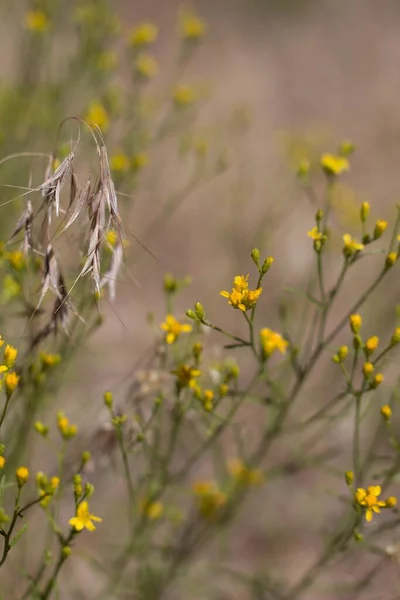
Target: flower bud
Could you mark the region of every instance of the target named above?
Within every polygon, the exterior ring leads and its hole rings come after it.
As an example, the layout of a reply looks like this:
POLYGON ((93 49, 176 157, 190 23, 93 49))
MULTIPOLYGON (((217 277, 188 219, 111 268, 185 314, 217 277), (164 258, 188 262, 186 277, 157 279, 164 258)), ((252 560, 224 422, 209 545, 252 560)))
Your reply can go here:
POLYGON ((204 318, 204 308, 202 304, 198 302, 195 305, 195 314, 198 320, 199 319, 201 322, 204 318))
POLYGON ((274 261, 274 258, 272 257, 267 257, 264 262, 261 268, 261 270, 262 274, 266 274, 272 265, 274 261))
POLYGON ((104 403, 107 408, 112 409, 113 405, 113 395, 110 391, 106 391, 104 394, 104 403))
POLYGON ((365 222, 367 219, 369 215, 370 211, 370 206, 368 202, 363 202, 361 206, 360 213, 360 218, 362 222, 365 222))
POLYGON ((400 343, 400 327, 397 327, 392 335, 390 345, 392 346, 396 345, 400 343))
POLYGON ((258 248, 254 248, 251 253, 251 257, 256 266, 259 267, 260 253, 259 249, 258 248))
POLYGON ((347 471, 345 474, 345 480, 347 485, 350 486, 351 486, 354 480, 354 472, 352 471, 347 471))
POLYGON ((375 225, 373 236, 375 240, 381 237, 386 229, 388 225, 388 222, 383 220, 378 220, 375 225))
POLYGON ((28 480, 29 476, 29 472, 27 468, 23 466, 20 466, 16 471, 16 473, 15 473, 18 485, 21 488, 28 480))
POLYGON ((383 406, 382 406, 380 411, 383 418, 387 421, 389 421, 392 415, 392 411, 390 406, 387 404, 383 406))
POLYGON ((191 319, 193 320, 197 320, 197 319, 196 315, 194 311, 190 309, 189 308, 186 312, 186 316, 191 319))
POLYGON ((393 266, 396 262, 398 258, 398 256, 397 252, 390 252, 386 257, 385 264, 387 268, 389 268, 393 266))
POLYGON ((350 326, 353 333, 355 334, 359 333, 362 323, 362 317, 358 314, 352 314, 350 317, 350 326))

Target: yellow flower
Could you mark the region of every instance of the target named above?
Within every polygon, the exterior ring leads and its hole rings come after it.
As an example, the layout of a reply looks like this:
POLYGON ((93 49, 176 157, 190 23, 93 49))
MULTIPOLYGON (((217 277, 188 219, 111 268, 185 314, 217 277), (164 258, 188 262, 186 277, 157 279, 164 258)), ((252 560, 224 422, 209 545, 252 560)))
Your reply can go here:
POLYGON ((390 508, 394 508, 397 504, 397 498, 393 496, 391 496, 387 498, 386 503, 386 507, 390 508))
POLYGON ((365 362, 363 366, 363 373, 365 377, 368 377, 373 373, 374 369, 374 365, 370 362, 365 362))
POLYGON ((172 315, 167 315, 165 321, 166 322, 161 323, 160 328, 166 332, 166 336, 165 339, 167 344, 173 344, 179 337, 181 333, 188 333, 192 331, 192 326, 188 324, 182 324, 172 315))
POLYGON ((7 397, 10 397, 13 393, 18 385, 20 378, 15 372, 10 372, 6 374, 4 382, 5 384, 5 388, 7 397))
POLYGON ((345 255, 345 256, 349 257, 355 254, 355 253, 364 249, 364 244, 360 243, 362 242, 358 242, 349 234, 344 234, 343 237, 344 246, 343 251, 345 255))
POLYGON ((36 421, 34 424, 34 428, 36 431, 38 433, 44 437, 48 434, 49 428, 46 426, 40 421, 36 421))
POLYGON ((16 471, 16 476, 19 487, 21 487, 28 481, 29 475, 29 470, 24 466, 20 466, 16 471))
POLYGON ((203 403, 204 407, 207 412, 212 412, 213 408, 214 392, 210 389, 205 389, 203 395, 203 403))
POLYGON ((148 154, 144 153, 138 153, 133 156, 132 161, 132 165, 135 171, 138 171, 147 166, 149 162, 149 158, 148 154))
POLYGON ((386 266, 388 267, 392 267, 397 261, 398 257, 398 253, 396 252, 390 252, 386 257, 386 266))
POLYGON ((235 459, 228 462, 228 470, 238 484, 247 485, 256 485, 261 483, 263 478, 261 471, 258 469, 249 469, 241 459, 235 459))
POLYGON ((337 363, 338 364, 342 363, 347 358, 348 352, 349 350, 347 346, 341 346, 337 352, 332 358, 333 362, 337 363))
MULTIPOLYGON (((372 520, 374 513, 380 514, 381 508, 390 507, 385 501, 381 501, 378 499, 381 493, 381 486, 369 486, 366 490, 363 488, 358 488, 355 494, 355 500, 357 504, 365 509, 365 517, 368 522, 372 520)), ((392 503, 392 496, 391 501, 392 503)))
POLYGON ((375 240, 382 236, 382 235, 388 226, 388 222, 384 220, 378 220, 375 225, 374 232, 374 238, 375 240))
POLYGON ((382 373, 377 373, 370 384, 372 389, 376 389, 376 387, 382 383, 384 379, 384 377, 382 373))
POLYGON ((212 519, 216 517, 219 511, 226 502, 227 499, 225 494, 219 490, 215 483, 210 481, 196 482, 193 487, 193 491, 197 499, 197 506, 200 513, 205 519, 212 519))
POLYGON ((186 40, 197 40, 205 36, 206 30, 206 25, 203 19, 200 18, 194 11, 185 9, 180 11, 179 18, 179 32, 181 37, 186 40))
POLYGON ((308 231, 307 234, 312 240, 317 241, 321 241, 327 238, 326 237, 323 233, 322 233, 319 231, 317 227, 313 227, 312 230, 308 231))
POLYGON ((159 71, 159 67, 157 62, 152 55, 145 54, 140 54, 137 58, 134 65, 135 73, 144 79, 148 80, 153 78, 157 75, 159 71))
POLYGON ((344 157, 330 154, 327 153, 321 156, 320 163, 323 169, 327 174, 336 176, 341 174, 344 172, 349 171, 350 167, 348 159, 344 157))
POLYGON ((105 132, 109 129, 109 119, 106 111, 104 107, 101 103, 97 101, 93 101, 89 106, 85 119, 91 126, 96 125, 105 132))
POLYGON ((4 363, 7 367, 9 370, 14 365, 18 353, 17 349, 10 345, 7 345, 4 351, 4 363))
POLYGON ((4 456, 0 456, 0 469, 3 469, 5 465, 6 460, 4 456))
POLYGON ((391 338, 391 345, 395 345, 400 343, 400 327, 397 327, 394 332, 391 338))
POLYGON ((70 519, 69 523, 76 531, 80 531, 85 528, 91 531, 95 530, 96 528, 92 521, 99 522, 103 520, 96 516, 92 515, 89 511, 89 506, 87 501, 82 501, 77 508, 76 512, 76 516, 70 519))
POLYGON ((157 39, 158 35, 158 28, 154 23, 145 22, 134 28, 130 33, 129 38, 130 44, 135 47, 141 47, 146 46, 152 43, 157 39))
POLYGON ((185 364, 176 369, 170 372, 175 375, 177 379, 177 383, 180 388, 190 387, 193 388, 196 384, 196 378, 200 376, 201 372, 200 370, 185 364))
POLYGON ((9 252, 5 253, 4 258, 10 265, 13 268, 17 271, 22 271, 25 266, 26 262, 24 253, 22 251, 16 250, 17 251, 9 252))
POLYGON ((348 486, 352 485, 352 484, 354 480, 354 472, 352 471, 347 471, 345 474, 345 479, 346 483, 348 486))
POLYGON ((353 333, 355 334, 359 333, 362 323, 362 319, 361 315, 357 314, 352 314, 349 319, 350 321, 350 326, 353 333))
POLYGON ((29 12, 25 14, 25 26, 28 30, 40 33, 45 32, 49 27, 49 21, 47 15, 43 11, 39 10, 29 11, 29 12))
POLYGON ((365 222, 367 220, 370 210, 370 204, 366 201, 361 204, 360 213, 360 218, 362 222, 365 222))
POLYGON ((0 334, 0 348, 4 345, 5 341, 0 334))
POLYGON ((288 346, 288 342, 278 333, 273 331, 268 328, 265 328, 260 331, 261 344, 264 356, 267 358, 273 354, 277 349, 280 353, 285 354, 288 346))
POLYGON ((164 509, 162 502, 158 501, 149 502, 143 499, 140 503, 140 509, 143 514, 146 515, 149 520, 157 520, 163 515, 164 509))
POLYGON ((181 84, 178 84, 175 88, 173 92, 173 97, 174 101, 177 106, 187 106, 193 104, 196 98, 196 95, 193 89, 189 86, 181 84))
POLYGON ((40 357, 41 362, 44 369, 48 368, 52 368, 60 363, 62 359, 60 354, 54 354, 43 352, 41 352, 40 357))
POLYGON ((390 406, 387 404, 383 406, 382 406, 380 411, 383 418, 387 421, 389 421, 392 415, 392 411, 390 406))
POLYGON ((63 412, 59 412, 57 416, 57 424, 59 431, 61 435, 65 440, 69 439, 73 437, 77 434, 77 426, 69 423, 69 419, 65 416, 63 412))
POLYGON ((235 309, 239 309, 243 312, 253 308, 256 304, 262 292, 262 288, 251 290, 248 287, 248 275, 244 276, 236 276, 233 281, 233 287, 231 292, 221 291, 220 295, 228 299, 229 304, 235 309))
POLYGON ((129 157, 124 154, 122 152, 112 156, 110 159, 110 167, 112 171, 121 172, 129 170, 130 163, 129 161, 129 157))
POLYGON ((365 351, 366 355, 372 354, 378 347, 379 343, 379 337, 377 336, 372 336, 366 341, 365 346, 365 351))

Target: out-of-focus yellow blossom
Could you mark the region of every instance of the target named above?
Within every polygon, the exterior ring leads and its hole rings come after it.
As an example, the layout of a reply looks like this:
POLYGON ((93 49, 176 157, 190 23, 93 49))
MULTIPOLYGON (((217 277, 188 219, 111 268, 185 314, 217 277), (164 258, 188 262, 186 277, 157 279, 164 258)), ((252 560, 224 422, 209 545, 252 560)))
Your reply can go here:
POLYGON ((46 426, 40 421, 36 421, 34 424, 34 428, 36 431, 38 433, 44 437, 48 434, 49 430, 50 429, 46 426))
POLYGON ((56 366, 60 363, 62 359, 61 355, 57 353, 55 354, 48 353, 44 352, 41 352, 40 355, 41 365, 42 363, 42 368, 46 369, 51 368, 56 366))
POLYGON ((111 51, 106 52, 102 52, 98 57, 96 63, 97 68, 102 71, 111 71, 117 66, 117 62, 118 58, 116 53, 111 51))
POLYGON ((372 374, 374 370, 374 365, 370 362, 365 362, 363 366, 363 373, 366 378, 367 378, 372 375, 372 374))
POLYGON ((20 295, 22 289, 20 283, 15 280, 11 274, 8 274, 4 277, 2 286, 3 288, 3 296, 5 301, 8 301, 17 296, 20 295))
POLYGON ((209 389, 205 389, 203 395, 202 402, 203 400, 204 409, 208 412, 212 412, 213 408, 214 393, 213 390, 209 389))
POLYGON ((132 159, 132 166, 135 171, 139 171, 145 167, 149 164, 149 157, 147 153, 141 152, 143 153, 138 153, 133 156, 132 159))
POLYGON ((3 469, 5 465, 6 461, 5 457, 4 456, 0 456, 0 469, 3 469))
POLYGON ((207 140, 203 138, 198 138, 200 139, 195 140, 193 144, 194 149, 197 155, 202 158, 206 155, 208 151, 209 145, 207 140))
POLYGON ((192 326, 188 324, 182 324, 172 315, 167 315, 165 321, 159 325, 161 329, 166 332, 165 340, 167 344, 173 344, 179 337, 183 333, 188 333, 192 331, 192 326))
POLYGON ((34 10, 26 13, 25 16, 25 27, 30 31, 38 33, 42 33, 48 30, 50 25, 49 19, 44 11, 40 10, 34 10))
POLYGON ((173 100, 177 106, 188 106, 194 103, 196 99, 196 94, 193 88, 187 85, 182 84, 178 84, 174 89, 173 94, 173 100))
POLYGON ((162 517, 164 511, 164 507, 162 501, 157 501, 149 502, 146 500, 142 500, 140 503, 140 509, 143 514, 150 520, 156 520, 162 517))
POLYGON ((26 265, 26 261, 25 256, 23 252, 19 250, 18 250, 11 252, 7 252, 4 254, 4 258, 10 265, 13 268, 17 271, 22 271, 26 265))
POLYGON ((320 160, 320 163, 323 169, 327 174, 336 176, 350 170, 350 165, 348 159, 344 157, 327 153, 323 154, 320 160))
POLYGON ((4 381, 6 394, 9 397, 13 394, 15 390, 18 385, 20 378, 15 372, 8 372, 5 377, 4 381))
POLYGON ((105 239, 106 243, 110 245, 113 249, 114 248, 118 240, 118 235, 116 231, 111 229, 107 231, 107 232, 105 235, 105 239))
POLYGON ((176 376, 177 382, 180 388, 190 387, 193 388, 196 384, 196 378, 201 375, 201 371, 198 369, 185 364, 183 364, 176 369, 170 372, 176 376))
POLYGON ((350 486, 353 484, 354 478, 354 472, 352 471, 347 471, 345 474, 345 480, 347 485, 350 486))
POLYGON ((283 354, 287 352, 288 342, 277 332, 273 331, 268 328, 264 328, 260 331, 261 345, 264 357, 269 358, 276 350, 283 354))
POLYGON ((388 222, 384 220, 378 220, 375 225, 374 232, 373 236, 375 240, 381 237, 388 226, 388 222))
POLYGON ((107 113, 103 105, 97 101, 93 101, 89 106, 85 118, 89 125, 95 125, 99 127, 102 131, 106 132, 109 127, 109 118, 107 113))
POLYGON ((367 219, 369 215, 370 211, 370 204, 366 201, 361 204, 360 213, 360 218, 362 222, 365 222, 367 219))
POLYGON ((18 351, 17 349, 12 346, 8 344, 5 348, 3 357, 4 363, 8 369, 12 368, 15 363, 17 357, 18 351))
POLYGON ((198 482, 193 485, 193 491, 196 497, 198 510, 203 517, 207 519, 213 519, 217 516, 219 511, 226 502, 227 498, 225 493, 221 492, 214 482, 210 481, 204 481, 202 482, 198 482))
POLYGON ((29 475, 29 470, 25 466, 21 466, 17 468, 16 473, 15 473, 18 485, 21 487, 28 481, 29 475))
POLYGON ((57 416, 57 425, 60 433, 62 437, 66 440, 71 438, 76 435, 78 430, 76 425, 70 424, 69 419, 65 416, 63 412, 59 412, 57 416))
POLYGON ((400 343, 400 327, 397 327, 394 332, 391 338, 391 345, 396 345, 400 343))
POLYGON ((377 373, 370 384, 372 389, 375 389, 383 382, 384 378, 383 374, 381 373, 377 373))
POLYGON ((371 336, 365 343, 365 352, 367 355, 371 354, 378 348, 379 342, 379 337, 377 336, 371 336))
POLYGON ((179 13, 179 33, 182 38, 186 40, 198 40, 204 36, 206 32, 206 25, 204 20, 197 15, 194 11, 187 9, 182 9, 179 13))
POLYGON ((390 497, 390 502, 388 503, 389 499, 385 501, 378 500, 382 491, 381 486, 377 486, 368 486, 367 489, 362 488, 358 488, 355 494, 355 502, 365 510, 365 517, 368 522, 372 520, 374 513, 379 514, 382 508, 393 508, 393 499, 396 505, 396 500, 394 497, 390 497))
POLYGON ((4 346, 5 341, 0 334, 0 348, 2 348, 3 344, 4 346))
POLYGON ((231 292, 221 291, 220 295, 228 299, 229 304, 235 309, 238 309, 244 312, 253 308, 256 304, 262 292, 262 288, 251 290, 248 286, 248 279, 249 275, 242 276, 236 276, 233 281, 233 287, 231 292))
POLYGON ((258 485, 263 481, 263 477, 262 473, 260 469, 250 469, 241 459, 235 459, 228 462, 228 470, 238 484, 245 485, 258 485))
POLYGON ((386 421, 389 421, 392 415, 392 411, 390 406, 387 404, 383 405, 380 410, 381 414, 386 421))
POLYGON ((117 172, 121 172, 128 171, 130 166, 130 162, 128 156, 122 152, 121 152, 110 157, 110 166, 111 170, 117 172))
POLYGON ((358 242, 349 234, 344 234, 343 237, 344 246, 343 249, 345 256, 349 257, 355 254, 355 253, 364 249, 364 244, 360 243, 362 242, 358 242))
POLYGON ((221 398, 225 397, 228 393, 229 392, 229 388, 227 384, 223 383, 221 384, 220 384, 218 388, 218 392, 221 398))
POLYGON ((397 504, 397 499, 395 496, 391 496, 387 498, 386 503, 386 507, 389 508, 394 508, 397 504))
POLYGON ((349 319, 351 329, 354 334, 358 334, 362 325, 362 319, 361 315, 357 314, 352 314, 349 319))
POLYGON ((159 66, 157 62, 154 57, 148 54, 143 53, 138 56, 135 61, 134 66, 135 73, 144 79, 148 80, 154 78, 158 74, 159 70, 159 66))
POLYGON ((318 229, 318 227, 314 227, 307 233, 308 237, 310 237, 313 241, 313 245, 314 249, 316 252, 320 252, 323 246, 327 239, 327 235, 322 233, 318 229))
POLYGON ((307 180, 310 172, 311 164, 309 159, 306 158, 301 160, 297 168, 297 176, 298 176, 300 180, 305 181, 307 180))
POLYGON ((396 252, 390 252, 386 257, 386 266, 388 267, 392 267, 397 261, 398 257, 398 253, 396 252))
POLYGON ((132 46, 137 47, 141 47, 146 46, 152 43, 157 39, 158 35, 158 27, 154 24, 149 22, 145 22, 132 29, 129 35, 129 42, 132 46))
POLYGON ((92 521, 99 522, 103 520, 99 517, 95 516, 89 512, 89 506, 87 501, 82 501, 77 508, 76 512, 76 516, 70 519, 69 523, 75 530, 79 532, 85 528, 91 531, 95 530, 96 528, 92 521))
POLYGON ((347 358, 349 350, 347 346, 341 346, 337 352, 332 358, 333 362, 340 364, 341 363, 347 358))

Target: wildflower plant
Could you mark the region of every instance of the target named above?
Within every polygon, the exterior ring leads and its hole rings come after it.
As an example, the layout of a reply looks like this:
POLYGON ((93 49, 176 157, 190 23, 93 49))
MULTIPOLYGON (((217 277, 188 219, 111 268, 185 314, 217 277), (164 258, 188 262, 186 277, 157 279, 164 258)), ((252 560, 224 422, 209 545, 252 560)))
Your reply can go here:
POLYGON ((375 292, 395 283, 400 244, 400 206, 394 216, 371 218, 379 203, 360 202, 355 229, 344 229, 336 222, 334 200, 339 182, 350 174, 355 147, 349 140, 317 156, 301 156, 294 171, 299 192, 312 202, 313 214, 304 230, 304 248, 313 264, 309 279, 299 288, 281 288, 276 272, 284 267, 281 239, 273 257, 256 246, 241 254, 246 266, 226 269, 220 282, 210 290, 192 291, 190 278, 167 273, 158 288, 163 308, 153 307, 148 319, 149 354, 135 338, 140 357, 119 386, 114 373, 115 342, 107 329, 107 365, 114 385, 101 393, 72 388, 73 378, 82 371, 91 388, 87 359, 99 342, 106 306, 119 317, 115 302, 141 254, 152 257, 151 244, 193 191, 225 172, 229 165, 224 151, 215 151, 196 120, 204 99, 201 88, 187 76, 187 66, 211 28, 201 15, 186 6, 179 11, 174 32, 179 51, 167 84, 157 83, 165 62, 158 48, 160 29, 155 22, 122 24, 107 0, 80 0, 68 6, 59 1, 31 0, 19 25, 25 52, 14 82, 0 91, 0 113, 4 124, 0 178, 5 185, 0 210, 0 299, 0 565, 3 597, 50 599, 59 597, 148 598, 191 597, 195 588, 204 597, 225 597, 239 585, 238 597, 295 599, 345 592, 354 599, 370 584, 378 569, 392 565, 399 533, 397 502, 400 440, 397 430, 399 383, 391 366, 398 360, 400 329, 396 314, 376 319, 375 292), (297 569, 282 561, 279 579, 267 559, 236 569, 233 540, 240 539, 244 517, 246 530, 267 531, 274 550, 273 525, 279 522, 287 535, 298 510, 319 543, 310 551, 311 561, 297 569), (169 185, 157 153, 165 146, 175 149, 187 175, 183 187, 159 191, 155 184, 169 185), (42 73, 60 32, 72 42, 56 77, 42 73), (156 200, 142 212, 151 215, 138 238, 131 230, 133 206, 150 190, 156 200), (77 575, 82 567, 96 584, 96 592, 77 575), (369 281, 362 290, 354 282, 361 271, 369 281), (354 572, 344 580, 342 565, 354 564, 354 572), (300 498, 304 494, 313 514, 308 518, 300 498), (336 433, 343 438, 330 444, 336 433))

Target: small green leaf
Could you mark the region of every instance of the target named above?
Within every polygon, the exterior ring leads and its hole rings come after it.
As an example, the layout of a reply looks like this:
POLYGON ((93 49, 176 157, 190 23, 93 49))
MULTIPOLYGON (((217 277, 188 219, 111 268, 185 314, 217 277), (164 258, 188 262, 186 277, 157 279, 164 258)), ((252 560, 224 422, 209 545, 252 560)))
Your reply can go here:
POLYGON ((19 540, 22 535, 27 531, 29 525, 25 524, 16 535, 12 539, 10 543, 10 548, 12 548, 19 540))

